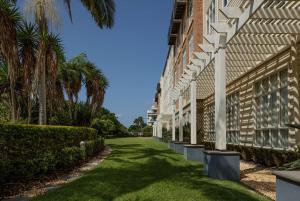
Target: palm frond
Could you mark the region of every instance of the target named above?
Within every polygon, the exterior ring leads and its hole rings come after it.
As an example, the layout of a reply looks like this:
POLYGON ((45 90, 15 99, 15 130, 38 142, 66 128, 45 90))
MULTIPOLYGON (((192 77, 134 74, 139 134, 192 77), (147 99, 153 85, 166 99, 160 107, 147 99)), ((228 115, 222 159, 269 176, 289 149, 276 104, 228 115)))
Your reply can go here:
POLYGON ((94 20, 100 28, 112 28, 114 24, 115 7, 115 3, 114 0, 81 0, 82 3, 87 9, 91 14, 94 20))

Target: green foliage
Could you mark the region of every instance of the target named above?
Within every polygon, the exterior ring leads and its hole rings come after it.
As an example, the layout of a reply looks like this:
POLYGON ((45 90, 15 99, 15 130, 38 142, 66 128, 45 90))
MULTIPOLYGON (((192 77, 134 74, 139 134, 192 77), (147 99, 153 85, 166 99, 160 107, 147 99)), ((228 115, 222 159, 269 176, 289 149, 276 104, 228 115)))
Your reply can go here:
POLYGON ((183 127, 183 141, 186 142, 190 142, 191 127, 191 125, 188 121, 183 127))
POLYGON ((172 135, 171 131, 169 131, 165 128, 163 128, 162 131, 162 141, 167 143, 172 141, 172 135))
POLYGON ((112 135, 113 135, 116 130, 116 126, 115 126, 114 122, 113 122, 109 119, 94 119, 91 124, 91 127, 97 130, 99 135, 103 136, 112 135))
MULTIPOLYGON (((241 153, 241 158, 244 160, 248 161, 252 161, 259 164, 270 167, 274 166, 279 167, 283 165, 284 164, 289 163, 287 166, 291 165, 289 166, 292 168, 297 168, 297 162, 294 164, 290 163, 291 162, 298 160, 300 157, 300 153, 298 152, 283 150, 278 150, 261 148, 249 146, 238 145, 228 144, 227 147, 228 150, 236 151, 241 153)), ((212 142, 205 142, 205 148, 209 150, 213 150, 215 148, 215 144, 212 142)))
POLYGON ((68 110, 64 110, 60 111, 57 111, 53 116, 49 118, 49 124, 52 125, 58 125, 71 126, 73 125, 73 121, 70 117, 68 110))
POLYGON ((144 121, 143 117, 140 116, 135 119, 134 120, 132 124, 128 129, 128 131, 135 134, 139 133, 143 133, 144 131, 144 129, 147 125, 144 121))
POLYGON ((285 164, 281 167, 279 168, 282 170, 294 171, 295 170, 300 170, 300 159, 297 160, 290 163, 285 164))
POLYGON ((4 123, 9 121, 9 109, 4 103, 0 103, 0 123, 4 123))
POLYGON ((83 127, 51 126, 21 125, 4 124, 0 124, 0 173, 1 177, 0 181, 0 185, 5 182, 10 181, 10 182, 15 181, 31 179, 36 176, 44 174, 50 170, 59 169, 67 167, 71 167, 102 149, 104 144, 103 139, 99 138, 95 129, 83 127), (79 147, 82 141, 86 142, 87 147, 79 147))
POLYGON ((63 148, 60 154, 59 155, 60 159, 58 163, 59 167, 62 168, 70 168, 74 166, 85 159, 85 154, 86 156, 85 149, 79 147, 73 146, 74 147, 69 147, 63 148))
POLYGON ((176 141, 179 141, 179 127, 176 127, 175 130, 175 137, 176 141))
POLYGON ((126 127, 120 123, 118 119, 115 114, 104 108, 101 108, 96 114, 94 119, 92 120, 91 127, 96 129, 100 135, 107 136, 119 136, 119 137, 123 136, 127 136, 129 135, 126 127))

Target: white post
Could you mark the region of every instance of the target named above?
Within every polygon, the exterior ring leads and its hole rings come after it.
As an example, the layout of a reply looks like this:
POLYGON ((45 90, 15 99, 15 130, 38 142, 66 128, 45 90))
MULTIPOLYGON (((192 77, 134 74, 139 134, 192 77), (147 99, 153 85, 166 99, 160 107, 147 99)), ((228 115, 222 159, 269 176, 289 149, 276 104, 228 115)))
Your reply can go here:
POLYGON ((175 116, 176 108, 175 101, 173 101, 172 110, 172 141, 175 141, 176 139, 176 123, 175 116))
POLYGON ((197 121, 196 117, 197 113, 196 99, 197 99, 196 95, 197 91, 196 84, 196 73, 194 72, 193 71, 192 78, 190 85, 191 95, 190 95, 191 113, 191 144, 197 144, 197 121))
POLYGON ((158 137, 161 138, 162 138, 162 125, 160 121, 158 121, 158 137))
POLYGON ((222 45, 215 54, 215 125, 216 141, 215 148, 218 150, 226 150, 226 67, 225 62, 226 62, 225 58, 226 54, 224 45, 223 47, 222 45))
POLYGON ((182 142, 183 142, 183 99, 182 92, 180 92, 179 101, 179 141, 182 142))
POLYGON ((153 132, 155 137, 157 137, 157 131, 156 133, 157 130, 156 125, 156 121, 153 125, 153 132))

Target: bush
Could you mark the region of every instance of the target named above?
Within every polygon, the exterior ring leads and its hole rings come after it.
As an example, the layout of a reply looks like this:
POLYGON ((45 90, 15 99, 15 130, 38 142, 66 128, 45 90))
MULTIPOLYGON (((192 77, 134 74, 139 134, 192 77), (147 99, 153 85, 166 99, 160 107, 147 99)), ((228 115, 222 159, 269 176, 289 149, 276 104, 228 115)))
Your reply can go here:
MULTIPOLYGON (((299 152, 283 150, 278 150, 262 148, 249 146, 239 145, 227 144, 227 149, 232 151, 236 151, 241 153, 241 157, 243 160, 250 161, 266 166, 271 167, 275 166, 278 167, 282 166, 284 164, 289 163, 298 159, 300 159, 300 154, 299 152)), ((215 148, 215 144, 212 142, 205 142, 205 149, 210 150, 216 149, 215 148)))
POLYGON ((169 131, 165 128, 163 128, 162 131, 162 141, 167 143, 172 141, 172 135, 171 131, 169 131))
POLYGON ((49 124, 52 125, 62 125, 71 126, 73 125, 73 121, 70 117, 69 111, 67 110, 62 110, 64 111, 59 111, 55 113, 55 115, 49 118, 49 124))
POLYGON ((116 128, 115 123, 108 119, 99 119, 97 118, 93 120, 91 124, 91 127, 97 130, 99 135, 102 136, 113 135, 115 132, 116 128))
POLYGON ((80 142, 84 141, 88 142, 88 153, 92 149, 92 153, 102 149, 104 143, 103 140, 98 138, 97 131, 94 129, 82 127, 50 126, 24 125, 0 124, 0 173, 1 177, 0 181, 0 185, 6 182, 27 180, 37 176, 42 175, 51 170, 60 169, 66 167, 70 167, 79 162, 85 159, 86 155, 85 150, 80 147, 80 142))

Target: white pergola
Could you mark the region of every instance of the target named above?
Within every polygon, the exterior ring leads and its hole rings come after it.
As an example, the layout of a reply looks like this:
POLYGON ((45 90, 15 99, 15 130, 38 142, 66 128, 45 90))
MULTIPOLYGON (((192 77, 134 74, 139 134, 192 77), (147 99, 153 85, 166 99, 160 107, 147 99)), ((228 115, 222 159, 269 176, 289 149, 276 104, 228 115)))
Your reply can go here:
MULTIPOLYGON (((290 47, 293 44, 297 42, 297 37, 300 33, 300 0, 232 0, 226 7, 219 9, 228 20, 218 21, 210 25, 214 31, 208 35, 204 35, 206 42, 199 45, 203 52, 198 52, 194 53, 197 58, 192 60, 192 64, 188 65, 184 73, 179 82, 174 89, 174 98, 180 98, 183 90, 190 86, 191 94, 191 144, 196 144, 196 99, 203 99, 215 93, 215 118, 216 140, 216 149, 222 150, 226 150, 226 85, 252 69, 260 65, 269 59, 290 47), (238 8, 236 1, 240 2, 238 8)), ((179 102, 179 115, 181 106, 179 102)))

